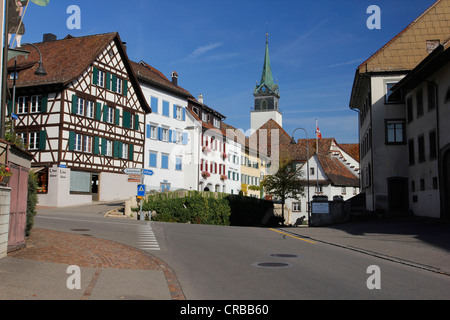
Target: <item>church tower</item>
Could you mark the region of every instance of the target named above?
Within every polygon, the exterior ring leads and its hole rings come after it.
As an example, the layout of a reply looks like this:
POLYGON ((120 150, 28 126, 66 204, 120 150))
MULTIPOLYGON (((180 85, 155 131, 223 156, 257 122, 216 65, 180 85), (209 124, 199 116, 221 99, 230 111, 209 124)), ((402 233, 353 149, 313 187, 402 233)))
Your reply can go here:
POLYGON ((278 84, 274 83, 271 67, 269 51, 268 33, 266 36, 266 45, 264 62, 263 71, 260 83, 257 83, 253 94, 255 99, 254 109, 251 113, 251 129, 256 130, 258 129, 269 120, 272 119, 282 126, 282 115, 279 110, 279 100, 280 98, 278 84))

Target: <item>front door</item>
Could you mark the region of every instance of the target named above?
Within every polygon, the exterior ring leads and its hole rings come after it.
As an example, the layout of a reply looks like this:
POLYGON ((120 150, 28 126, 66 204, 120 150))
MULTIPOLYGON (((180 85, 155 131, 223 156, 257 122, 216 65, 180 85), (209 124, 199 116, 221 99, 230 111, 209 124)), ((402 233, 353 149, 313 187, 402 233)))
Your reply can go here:
POLYGON ((95 173, 93 173, 92 176, 91 189, 92 197, 92 201, 99 201, 99 174, 95 173))
POLYGON ((408 181, 406 178, 400 178, 396 177, 388 179, 389 208, 389 213, 394 216, 407 214, 409 209, 408 181))

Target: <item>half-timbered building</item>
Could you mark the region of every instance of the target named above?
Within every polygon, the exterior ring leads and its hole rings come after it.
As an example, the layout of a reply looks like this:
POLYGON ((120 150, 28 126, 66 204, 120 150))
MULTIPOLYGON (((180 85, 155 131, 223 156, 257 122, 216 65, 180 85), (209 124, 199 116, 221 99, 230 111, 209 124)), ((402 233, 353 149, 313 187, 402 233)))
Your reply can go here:
MULTIPOLYGON (((151 112, 127 56, 126 49, 118 33, 103 34, 81 37, 68 36, 61 40, 46 41, 22 47, 29 52, 28 58, 18 57, 16 63, 9 61, 8 70, 11 75, 16 75, 15 88, 15 104, 9 103, 9 114, 13 116, 13 129, 34 156, 33 165, 39 173, 39 205, 59 207, 96 201, 106 201, 126 199, 136 193, 137 184, 128 182, 128 176, 122 173, 124 168, 142 168, 144 159, 145 115, 151 112), (39 51, 47 75, 41 76, 35 74, 39 59, 39 51)), ((9 87, 13 90, 13 81, 9 79, 9 87)))

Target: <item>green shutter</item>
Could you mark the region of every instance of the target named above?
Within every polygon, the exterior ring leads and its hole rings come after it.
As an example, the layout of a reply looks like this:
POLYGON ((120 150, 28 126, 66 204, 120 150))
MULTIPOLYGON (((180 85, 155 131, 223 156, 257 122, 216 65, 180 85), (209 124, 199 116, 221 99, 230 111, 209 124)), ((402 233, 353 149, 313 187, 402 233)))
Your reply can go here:
POLYGON ((106 89, 109 90, 110 90, 111 79, 111 75, 110 73, 106 73, 106 89))
POLYGON ((126 128, 130 129, 131 125, 131 116, 130 112, 126 111, 123 111, 123 127, 126 128))
POLYGON ((139 116, 137 113, 135 116, 134 126, 134 130, 139 130, 139 116))
POLYGON ((98 69, 95 67, 93 67, 93 83, 94 85, 98 85, 98 69))
POLYGON ((117 141, 113 141, 113 155, 115 158, 119 158, 119 142, 117 141))
POLYGON ((99 120, 101 120, 102 104, 97 102, 96 105, 95 116, 95 120, 101 121, 99 120))
POLYGON ((106 122, 107 122, 107 118, 108 110, 109 107, 106 105, 104 105, 103 108, 103 121, 106 122))
POLYGON ((118 145, 118 157, 121 158, 123 157, 123 142, 120 142, 119 140, 118 145))
POLYGON ((39 144, 39 148, 41 151, 46 150, 47 133, 45 130, 41 130, 43 131, 40 131, 39 144))
POLYGON ((72 106, 71 110, 72 114, 76 114, 77 111, 78 99, 77 95, 73 94, 72 97, 72 106))
POLYGON ((48 101, 48 95, 43 95, 41 98, 41 112, 43 113, 47 113, 48 101))
POLYGON ((102 138, 101 147, 101 155, 106 155, 106 141, 108 141, 104 138, 102 138))
POLYGON ((126 96, 127 96, 128 90, 128 81, 126 80, 124 80, 123 87, 123 95, 126 96))
POLYGON ((134 146, 135 145, 131 144, 129 146, 129 160, 132 161, 134 160, 134 146))
POLYGON ((75 132, 69 132, 69 144, 68 142, 69 151, 74 151, 75 149, 75 132))
POLYGON ((99 139, 101 139, 97 136, 94 136, 94 144, 93 151, 94 155, 99 155, 100 153, 100 143, 99 139))
POLYGON ((111 88, 112 86, 111 90, 115 92, 117 91, 117 77, 114 75, 112 75, 112 84, 111 88))
POLYGON ((13 102, 11 98, 8 103, 8 109, 7 107, 8 114, 6 115, 10 116, 15 110, 13 110, 13 102))
POLYGON ((119 125, 120 121, 120 111, 119 109, 115 109, 115 125, 119 125))

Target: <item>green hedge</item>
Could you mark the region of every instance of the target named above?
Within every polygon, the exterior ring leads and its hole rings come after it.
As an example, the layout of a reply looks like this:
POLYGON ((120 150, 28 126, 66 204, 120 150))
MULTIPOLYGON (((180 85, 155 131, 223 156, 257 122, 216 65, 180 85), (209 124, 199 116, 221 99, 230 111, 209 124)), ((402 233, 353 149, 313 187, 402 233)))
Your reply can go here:
MULTIPOLYGON (((202 224, 244 226, 259 226, 267 211, 274 207, 272 202, 249 197, 234 195, 221 194, 206 192, 189 191, 182 194, 175 192, 150 195, 145 199, 142 208, 144 212, 156 212, 156 216, 151 219, 155 221, 172 222, 202 224)), ((133 211, 139 211, 139 208, 134 208, 133 211)))

